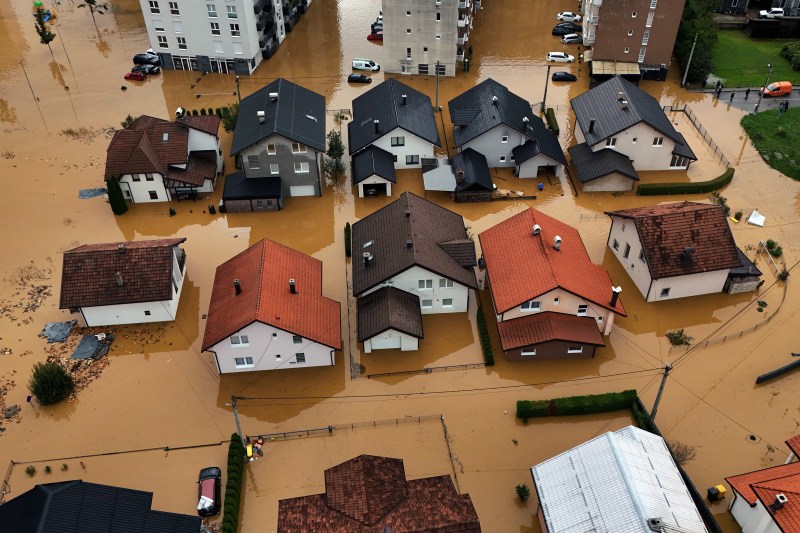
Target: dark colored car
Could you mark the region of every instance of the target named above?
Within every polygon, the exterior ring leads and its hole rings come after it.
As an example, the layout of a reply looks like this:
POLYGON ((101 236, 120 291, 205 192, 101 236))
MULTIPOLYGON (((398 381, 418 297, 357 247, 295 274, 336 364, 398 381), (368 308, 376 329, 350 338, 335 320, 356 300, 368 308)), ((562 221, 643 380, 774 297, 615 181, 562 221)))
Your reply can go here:
POLYGON ((556 35, 561 36, 569 34, 574 33, 582 32, 582 26, 571 22, 565 22, 559 24, 554 27, 552 31, 552 35, 556 35))
POLYGON ((146 78, 146 74, 142 72, 129 72, 124 75, 124 78, 127 80, 144 81, 146 78))
POLYGON ((558 71, 553 73, 551 77, 552 81, 557 81, 572 82, 577 81, 577 77, 571 73, 562 71, 558 71))
POLYGON ((151 65, 147 64, 148 65, 137 65, 132 68, 130 72, 139 72, 150 75, 151 74, 160 74, 160 67, 155 65, 151 65))
POLYGON ((142 54, 136 54, 133 58, 134 64, 141 65, 160 65, 161 63, 160 59, 157 55, 146 53, 142 54))
POLYGON ((383 30, 383 26, 382 23, 374 23, 371 25, 371 29, 373 32, 377 31, 381 31, 383 30))
POLYGON ((198 503, 197 508, 199 516, 207 517, 216 515, 220 512, 221 502, 221 470, 217 467, 209 467, 201 470, 199 474, 198 485, 198 503))
POLYGON ((370 77, 363 74, 350 74, 347 81, 350 83, 372 83, 372 79, 370 77))

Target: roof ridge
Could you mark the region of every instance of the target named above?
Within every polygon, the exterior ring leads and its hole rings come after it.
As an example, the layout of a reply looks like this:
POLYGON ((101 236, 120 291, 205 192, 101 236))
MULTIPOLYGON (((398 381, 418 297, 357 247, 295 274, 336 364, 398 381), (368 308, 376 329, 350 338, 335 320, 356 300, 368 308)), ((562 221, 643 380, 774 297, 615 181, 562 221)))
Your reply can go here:
POLYGON ((262 247, 261 254, 261 259, 259 268, 258 283, 258 288, 256 296, 255 316, 255 320, 258 320, 261 312, 261 300, 263 292, 264 272, 267 259, 267 239, 265 238, 260 241, 262 247))

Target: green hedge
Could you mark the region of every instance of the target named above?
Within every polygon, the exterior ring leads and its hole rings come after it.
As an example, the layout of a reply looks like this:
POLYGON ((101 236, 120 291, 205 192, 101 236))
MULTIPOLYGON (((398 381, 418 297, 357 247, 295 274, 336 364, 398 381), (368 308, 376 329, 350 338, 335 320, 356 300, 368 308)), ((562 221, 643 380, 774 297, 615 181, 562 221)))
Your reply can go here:
POLYGON ((521 419, 548 416, 557 416, 580 415, 610 412, 631 408, 637 396, 635 389, 621 392, 615 392, 602 394, 566 397, 549 400, 539 400, 533 401, 523 400, 517 401, 517 417, 521 419))
POLYGON ((559 135, 560 129, 556 118, 555 113, 553 108, 547 108, 545 112, 546 119, 548 126, 555 134, 555 135, 559 135))
POLYGON ((682 194, 694 194, 705 193, 717 190, 729 184, 733 178, 735 169, 731 167, 726 170, 722 175, 709 181, 689 183, 662 183, 642 184, 638 186, 637 195, 659 195, 682 194))
POLYGON ((230 440, 228 456, 227 478, 224 501, 222 527, 222 533, 236 533, 238 528, 241 499, 241 495, 245 473, 244 470, 244 464, 245 450, 238 433, 233 433, 230 440))
POLYGON ((489 335, 485 317, 482 308, 478 308, 477 313, 477 322, 484 358, 486 366, 493 366, 495 363, 491 344, 491 340, 489 335))
POLYGON ((782 47, 781 52, 781 56, 788 60, 791 65, 793 70, 800 71, 800 41, 796 42, 787 43, 782 47))
POLYGON ((346 257, 351 257, 351 227, 348 221, 344 227, 345 247, 345 251, 346 257))

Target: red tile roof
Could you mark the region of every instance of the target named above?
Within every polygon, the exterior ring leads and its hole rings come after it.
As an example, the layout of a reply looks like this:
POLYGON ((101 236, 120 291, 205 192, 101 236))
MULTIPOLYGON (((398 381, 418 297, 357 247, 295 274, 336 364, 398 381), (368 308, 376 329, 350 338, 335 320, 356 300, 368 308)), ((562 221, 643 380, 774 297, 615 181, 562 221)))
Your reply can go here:
POLYGON ((502 313, 557 288, 561 288, 595 304, 624 316, 625 312, 620 300, 611 309, 612 283, 609 275, 604 268, 592 263, 576 229, 533 208, 529 208, 483 232, 479 236, 496 311, 502 313), (560 236, 562 240, 559 252, 553 248, 554 236, 560 236), (535 223, 542 227, 539 235, 531 235, 535 223))
POLYGON ((800 531, 800 461, 735 476, 725 478, 732 487, 737 492, 753 507, 758 500, 762 503, 780 529, 787 533, 800 531), (771 505, 775 502, 778 494, 786 495, 788 501, 780 508, 773 509, 771 505))
POLYGON ((406 481, 402 460, 366 455, 362 455, 325 471, 326 493, 283 500, 279 501, 278 532, 283 533, 295 532, 366 533, 380 532, 390 527, 394 532, 481 533, 480 524, 469 495, 459 495, 448 475, 439 476, 410 481, 406 481))
POLYGON ((645 253, 646 263, 652 278, 654 279, 734 268, 742 265, 727 219, 721 206, 691 202, 673 203, 608 212, 609 216, 628 218, 633 220, 645 253), (683 252, 688 248, 693 249, 690 256, 683 252))
POLYGON ((65 252, 63 262, 60 303, 62 309, 170 300, 172 296, 173 247, 184 242, 185 238, 164 239, 130 242, 120 242, 84 245, 65 252), (120 274, 122 286, 117 285, 116 273, 120 274), (124 253, 120 253, 120 246, 124 247, 124 253))
POLYGON ((497 323, 502 345, 504 351, 558 340, 598 346, 605 346, 598 327, 594 318, 586 316, 577 316, 554 312, 543 312, 524 317, 497 323))
POLYGON ((725 478, 731 487, 743 497, 746 501, 752 505, 756 504, 757 496, 751 487, 755 485, 777 479, 800 476, 800 461, 786 464, 725 478))
POLYGON ((785 442, 790 449, 796 456, 800 458, 800 435, 797 435, 785 441, 785 442))
POLYGON ((188 129, 185 125, 147 116, 141 116, 134 121, 130 128, 117 131, 111 141, 107 150, 107 158, 105 172, 105 179, 133 173, 159 173, 166 176, 169 165, 185 165, 188 160, 188 129))
POLYGON ((216 271, 203 342, 203 350, 207 350, 223 339, 256 321, 270 325, 338 350, 341 346, 340 303, 322 296, 322 263, 318 260, 265 238, 218 267, 216 271), (234 279, 240 279, 241 293, 236 296, 233 283, 234 279), (289 288, 289 279, 294 279, 297 293, 292 295, 289 288))
POLYGON ((189 127, 214 136, 217 137, 221 120, 217 115, 207 115, 205 116, 185 116, 177 120, 189 127))

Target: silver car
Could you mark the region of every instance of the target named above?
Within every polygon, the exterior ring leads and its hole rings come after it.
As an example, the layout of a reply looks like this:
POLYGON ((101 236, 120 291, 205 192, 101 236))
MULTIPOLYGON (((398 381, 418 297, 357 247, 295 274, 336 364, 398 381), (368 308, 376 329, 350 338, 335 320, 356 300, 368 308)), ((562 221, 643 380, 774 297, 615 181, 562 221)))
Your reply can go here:
POLYGON ((561 42, 564 44, 582 44, 583 39, 580 35, 573 33, 562 36, 561 42))

